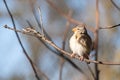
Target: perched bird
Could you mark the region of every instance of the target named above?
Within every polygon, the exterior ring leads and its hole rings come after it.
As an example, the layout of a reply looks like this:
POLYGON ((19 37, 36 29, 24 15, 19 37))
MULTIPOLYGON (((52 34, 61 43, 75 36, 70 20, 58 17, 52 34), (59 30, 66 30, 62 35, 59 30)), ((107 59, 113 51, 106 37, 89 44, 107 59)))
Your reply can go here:
POLYGON ((69 41, 70 49, 71 49, 73 53, 72 52, 71 57, 75 57, 73 56, 78 55, 80 56, 80 60, 83 61, 85 59, 89 59, 89 55, 91 50, 92 50, 92 41, 90 37, 87 32, 86 28, 83 26, 77 25, 79 26, 77 26, 71 30, 74 32, 74 33, 70 39, 69 41))

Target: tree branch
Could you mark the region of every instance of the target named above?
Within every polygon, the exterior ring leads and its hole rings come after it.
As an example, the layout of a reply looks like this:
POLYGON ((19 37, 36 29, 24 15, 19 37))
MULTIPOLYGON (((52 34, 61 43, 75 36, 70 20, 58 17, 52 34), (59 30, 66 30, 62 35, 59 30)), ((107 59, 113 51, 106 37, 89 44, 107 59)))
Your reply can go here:
MULTIPOLYGON (((69 30, 70 24, 70 22, 68 20, 66 23, 66 28, 63 34, 64 34, 63 37, 62 45, 62 49, 65 50, 66 41, 66 37, 69 30)), ((60 69, 59 80, 62 80, 62 75, 63 67, 65 62, 64 59, 61 58, 60 69)), ((72 16, 72 11, 70 10, 68 14, 68 16, 72 16)))
POLYGON ((111 3, 116 7, 119 12, 120 10, 120 6, 119 8, 113 0, 111 0, 111 3))
POLYGON ((120 25, 120 24, 117 24, 117 25, 106 27, 99 27, 99 29, 111 29, 117 27, 119 27, 120 25))
MULTIPOLYGON (((99 36, 98 38, 99 34, 99 0, 96 0, 96 12, 95 10, 96 14, 96 25, 94 34, 95 38, 94 46, 95 50, 95 59, 97 62, 98 58, 98 42, 99 38, 98 40, 99 36)), ((99 80, 99 73, 98 64, 95 64, 95 69, 96 79, 94 80, 99 80)))
MULTIPOLYGON (((58 7, 51 1, 50 0, 46 0, 47 3, 55 10, 62 16, 66 19, 68 19, 66 20, 74 24, 79 25, 84 25, 86 24, 72 18, 65 13, 58 7)), ((90 27, 86 26, 86 28, 93 32, 94 32, 94 29, 90 27)))
MULTIPOLYGON (((20 31, 21 30, 17 30, 13 28, 7 26, 7 25, 3 26, 8 29, 16 31, 16 32, 20 32, 20 33, 28 35, 33 36, 37 38, 40 38, 41 39, 50 45, 55 48, 59 51, 66 56, 70 57, 71 58, 72 58, 71 55, 71 53, 67 52, 64 50, 63 50, 60 48, 55 44, 49 40, 44 36, 40 33, 35 30, 36 29, 29 28, 29 27, 24 29, 20 31)), ((108 65, 120 65, 120 63, 116 63, 108 62, 98 61, 92 60, 84 59, 85 62, 96 63, 94 64, 108 65)), ((80 61, 79 58, 81 56, 76 55, 74 58, 80 61)))
MULTIPOLYGON (((17 32, 15 30, 15 33, 17 37, 19 43, 24 53, 30 64, 34 72, 35 76, 37 80, 41 80, 40 79, 36 70, 37 67, 35 65, 27 53, 23 45, 17 32), (36 67, 36 68, 35 69, 35 67, 36 67)), ((16 29, 16 25, 15 24, 14 19, 11 12, 10 11, 7 4, 6 0, 3 0, 3 1, 5 5, 5 7, 6 7, 12 21, 12 23, 14 27, 14 29, 16 29)))

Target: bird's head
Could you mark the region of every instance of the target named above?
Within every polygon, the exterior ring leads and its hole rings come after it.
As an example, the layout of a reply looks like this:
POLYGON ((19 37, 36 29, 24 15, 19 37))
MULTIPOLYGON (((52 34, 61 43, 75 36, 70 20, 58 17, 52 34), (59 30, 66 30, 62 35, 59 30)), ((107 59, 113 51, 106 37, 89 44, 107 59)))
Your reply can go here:
POLYGON ((87 31, 85 27, 83 26, 77 25, 79 26, 77 26, 71 30, 75 33, 78 32, 76 33, 80 32, 78 33, 83 34, 87 33, 87 31))

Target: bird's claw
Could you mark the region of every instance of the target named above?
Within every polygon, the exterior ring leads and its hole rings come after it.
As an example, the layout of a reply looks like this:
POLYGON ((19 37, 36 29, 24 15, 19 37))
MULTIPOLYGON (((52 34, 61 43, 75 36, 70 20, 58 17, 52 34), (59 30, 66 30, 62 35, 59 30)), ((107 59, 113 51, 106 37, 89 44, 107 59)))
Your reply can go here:
POLYGON ((80 56, 79 60, 82 61, 84 61, 84 57, 82 56, 80 56))
POLYGON ((73 54, 72 52, 71 57, 74 58, 76 54, 74 52, 73 54))

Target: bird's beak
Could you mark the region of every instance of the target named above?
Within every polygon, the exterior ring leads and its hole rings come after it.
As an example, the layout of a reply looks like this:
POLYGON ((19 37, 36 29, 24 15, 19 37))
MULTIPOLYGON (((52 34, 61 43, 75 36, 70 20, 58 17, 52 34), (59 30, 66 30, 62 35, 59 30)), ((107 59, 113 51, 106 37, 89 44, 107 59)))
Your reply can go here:
POLYGON ((75 32, 76 30, 76 28, 73 28, 72 31, 75 32))

